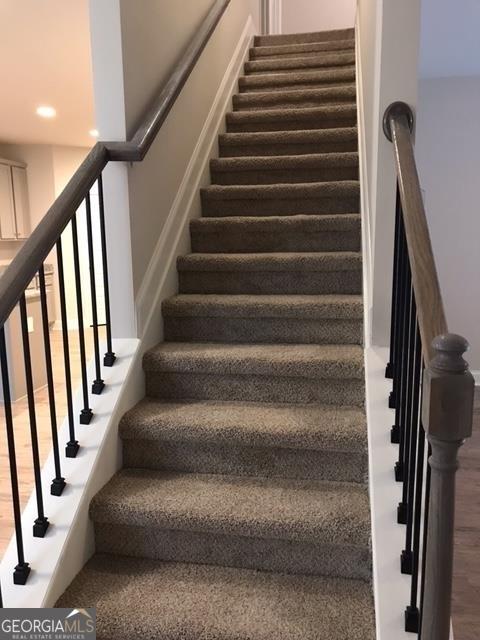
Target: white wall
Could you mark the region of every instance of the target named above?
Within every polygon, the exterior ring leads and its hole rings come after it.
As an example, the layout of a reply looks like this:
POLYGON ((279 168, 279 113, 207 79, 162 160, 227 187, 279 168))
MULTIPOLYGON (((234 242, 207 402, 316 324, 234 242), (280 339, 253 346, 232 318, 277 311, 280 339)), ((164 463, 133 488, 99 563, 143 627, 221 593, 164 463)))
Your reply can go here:
POLYGON ((371 246, 372 272, 371 289, 371 340, 374 345, 384 346, 389 344, 390 324, 391 289, 395 202, 395 172, 392 147, 384 135, 382 129, 382 117, 387 106, 397 100, 406 101, 415 112, 417 100, 417 77, 420 28, 420 4, 415 0, 358 0, 357 28, 359 57, 359 77, 363 119, 360 124, 365 134, 365 149, 360 149, 363 174, 363 184, 368 189, 365 215, 370 222, 369 239, 371 246))
POLYGON ((129 0, 120 0, 120 10, 122 31, 123 71, 127 128, 127 137, 132 136, 146 107, 165 82, 174 65, 212 5, 211 0, 197 0, 193 3, 176 0, 137 0, 133 3, 129 0))
POLYGON ((450 0, 421 0, 422 26, 421 30, 420 77, 435 77, 480 76, 480 40, 479 36, 480 16, 480 2, 476 0, 464 0, 457 2, 450 0))
POLYGON ((478 188, 480 176, 479 154, 480 144, 480 76, 425 79, 420 80, 416 145, 416 154, 421 184, 425 192, 425 201, 430 231, 449 328, 453 332, 462 334, 470 341, 471 349, 467 356, 472 369, 480 371, 480 222, 478 188))
MULTIPOLYGON (((249 4, 241 0, 232 0, 213 35, 208 48, 200 58, 193 73, 158 135, 145 160, 129 169, 129 184, 134 291, 138 291, 151 259, 158 239, 216 92, 249 14, 249 4)), ((132 133, 139 117, 163 82, 212 5, 211 0, 198 0, 187 12, 180 10, 181 4, 176 0, 148 0, 141 11, 128 0, 120 2, 122 22, 122 49, 124 64, 124 87, 125 91, 127 132, 132 133)))
MULTIPOLYGON (((109 256, 116 268, 109 267, 117 279, 112 285, 112 304, 124 304, 124 313, 112 312, 112 318, 125 318, 129 312, 125 301, 137 295, 152 261, 164 227, 215 96, 249 17, 258 22, 260 13, 258 0, 232 0, 225 12, 144 161, 127 167, 112 164, 106 173, 106 212, 110 235, 116 238, 109 250, 109 256), (124 276, 118 277, 118 269, 124 269, 124 276)), ((102 3, 91 1, 92 49, 97 123, 101 138, 125 139, 132 135, 142 114, 151 103, 213 3, 209 0, 190 3, 186 12, 184 3, 177 0, 142 0, 140 12, 137 4, 126 0, 107 0, 102 3), (124 70, 121 78, 114 68, 119 66, 124 70)), ((123 326, 113 329, 118 337, 130 337, 123 326)))
POLYGON ((322 0, 318 1, 310 0, 281 0, 281 33, 298 33, 325 30, 352 28, 355 22, 355 0, 322 0))

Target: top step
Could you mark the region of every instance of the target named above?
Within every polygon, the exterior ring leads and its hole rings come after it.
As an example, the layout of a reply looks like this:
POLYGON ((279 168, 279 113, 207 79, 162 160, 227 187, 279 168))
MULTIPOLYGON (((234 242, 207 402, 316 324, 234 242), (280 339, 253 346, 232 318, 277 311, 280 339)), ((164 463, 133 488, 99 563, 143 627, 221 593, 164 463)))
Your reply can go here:
POLYGON ((316 42, 322 42, 336 40, 346 40, 353 39, 355 34, 353 28, 348 29, 325 31, 309 33, 286 34, 280 35, 271 35, 255 36, 254 42, 254 46, 271 46, 287 44, 300 44, 316 42))

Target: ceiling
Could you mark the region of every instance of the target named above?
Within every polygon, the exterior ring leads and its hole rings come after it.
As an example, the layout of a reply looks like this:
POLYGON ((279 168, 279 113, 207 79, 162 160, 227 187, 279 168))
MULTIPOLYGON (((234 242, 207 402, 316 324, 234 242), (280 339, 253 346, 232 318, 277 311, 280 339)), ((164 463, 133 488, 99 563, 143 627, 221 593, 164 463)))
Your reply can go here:
POLYGON ((0 75, 2 86, 0 105, 0 142, 17 143, 38 143, 83 146, 91 146, 94 141, 88 131, 95 128, 88 14, 88 0, 0 0, 0 75), (51 105, 57 110, 57 116, 49 120, 38 117, 35 112, 39 105, 51 105))
POLYGON ((480 0, 422 0, 422 18, 420 56, 420 77, 480 76, 480 0))

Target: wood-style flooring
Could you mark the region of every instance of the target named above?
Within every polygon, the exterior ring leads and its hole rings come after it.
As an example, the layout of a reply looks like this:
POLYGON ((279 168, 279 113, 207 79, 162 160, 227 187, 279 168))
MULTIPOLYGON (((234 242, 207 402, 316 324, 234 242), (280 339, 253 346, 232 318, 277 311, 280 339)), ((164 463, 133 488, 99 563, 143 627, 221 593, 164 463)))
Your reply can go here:
POLYGON ((457 474, 457 487, 453 599, 452 613, 454 636, 455 640, 479 640, 480 636, 480 390, 477 389, 476 395, 473 431, 472 438, 467 441, 460 451, 460 468, 457 474))

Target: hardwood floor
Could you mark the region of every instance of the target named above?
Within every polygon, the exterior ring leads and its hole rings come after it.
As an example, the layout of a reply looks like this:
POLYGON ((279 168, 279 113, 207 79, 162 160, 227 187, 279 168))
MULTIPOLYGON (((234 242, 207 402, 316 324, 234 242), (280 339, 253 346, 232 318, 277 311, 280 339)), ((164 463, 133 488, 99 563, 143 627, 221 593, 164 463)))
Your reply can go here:
MULTIPOLYGON (((12 405, 13 414, 17 465, 21 506, 23 510, 34 487, 30 432, 30 425, 27 400, 23 397, 12 405)), ((2 427, 0 432, 0 558, 2 557, 13 532, 13 521, 9 461, 5 430, 3 405, 0 405, 0 423, 2 427)), ((67 412, 64 373, 62 337, 61 330, 51 331, 52 359, 58 424, 61 424, 67 412)), ((47 388, 45 387, 35 392, 35 402, 41 464, 45 461, 52 448, 50 415, 47 388)), ((72 381, 73 390, 81 384, 78 331, 69 331, 72 381)), ((86 341, 87 361, 93 356, 93 343, 91 331, 86 331, 86 341)), ((61 460, 64 459, 65 442, 59 442, 61 460)), ((100 336, 103 340, 103 328, 100 326, 100 336)), ((49 491, 49 487, 43 487, 44 493, 49 491)))
POLYGON ((455 640, 477 640, 480 636, 480 389, 476 393, 473 432, 472 438, 468 440, 460 452, 460 468, 457 474, 457 488, 453 598, 453 608, 452 613, 454 634, 455 640))

